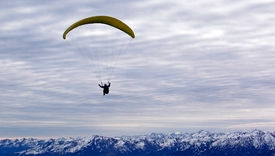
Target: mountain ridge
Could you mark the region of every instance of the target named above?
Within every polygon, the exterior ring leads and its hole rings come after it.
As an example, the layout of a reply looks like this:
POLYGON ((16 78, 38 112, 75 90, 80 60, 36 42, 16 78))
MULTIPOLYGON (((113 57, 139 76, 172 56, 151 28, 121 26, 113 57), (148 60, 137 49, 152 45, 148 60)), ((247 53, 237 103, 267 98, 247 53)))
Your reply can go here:
POLYGON ((107 137, 96 135, 89 137, 66 138, 48 139, 23 138, 21 139, 8 139, 0 140, 0 156, 42 156, 46 155, 51 156, 59 155, 61 156, 96 155, 102 156, 106 155, 127 156, 168 156, 191 155, 209 155, 213 156, 221 154, 224 155, 253 155, 258 156, 275 155, 275 132, 264 131, 258 130, 234 132, 230 133, 214 133, 207 131, 201 130, 194 133, 186 133, 178 132, 165 134, 161 133, 154 133, 142 135, 128 136, 107 137))

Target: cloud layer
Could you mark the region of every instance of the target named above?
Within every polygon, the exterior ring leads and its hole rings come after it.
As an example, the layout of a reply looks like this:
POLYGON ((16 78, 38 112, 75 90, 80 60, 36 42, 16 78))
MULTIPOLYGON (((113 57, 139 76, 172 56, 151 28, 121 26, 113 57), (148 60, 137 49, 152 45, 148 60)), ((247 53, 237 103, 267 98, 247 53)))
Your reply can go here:
POLYGON ((274 1, 202 1, 145 1, 141 0, 133 2, 123 1, 116 2, 110 1, 82 1, 18 1, 14 2, 0 1, 0 26, 0 108, 0 138, 19 137, 44 137, 81 136, 97 134, 109 136, 120 135, 129 135, 154 132, 195 131, 202 129, 214 131, 231 131, 255 129, 274 130, 275 77, 274 28, 275 24, 274 1), (135 31, 136 37, 128 45, 123 55, 115 66, 110 94, 104 97, 101 89, 97 86, 99 82, 93 69, 86 63, 80 59, 80 55, 70 43, 62 39, 63 32, 69 25, 78 20, 93 15, 109 15, 119 18, 129 25, 135 31))

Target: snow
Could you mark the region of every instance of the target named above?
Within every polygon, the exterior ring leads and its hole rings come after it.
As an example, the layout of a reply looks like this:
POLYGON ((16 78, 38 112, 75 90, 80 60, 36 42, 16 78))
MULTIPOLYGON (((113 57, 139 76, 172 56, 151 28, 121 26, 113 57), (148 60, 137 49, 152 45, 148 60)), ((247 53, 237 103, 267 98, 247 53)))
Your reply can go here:
POLYGON ((144 149, 145 143, 144 142, 140 142, 136 144, 136 148, 143 149, 144 149))
POLYGON ((112 138, 100 136, 96 135, 91 137, 63 138, 44 140, 39 140, 31 138, 27 139, 23 138, 23 139, 8 140, 10 139, 0 140, 0 147, 14 147, 25 146, 30 148, 21 152, 21 153, 28 154, 41 154, 49 152, 52 153, 74 153, 83 150, 84 148, 92 146, 102 150, 112 147, 117 150, 123 152, 128 152, 134 148, 138 150, 145 150, 148 143, 155 146, 161 150, 167 148, 167 149, 182 150, 186 149, 192 146, 198 148, 207 144, 209 144, 210 148, 223 147, 232 147, 236 146, 240 147, 253 146, 257 149, 267 146, 270 150, 275 150, 275 134, 270 132, 255 130, 248 132, 244 131, 240 132, 228 133, 213 133, 206 131, 202 130, 196 133, 184 133, 178 132, 166 134, 158 133, 153 133, 149 135, 125 136, 118 137, 112 138), (127 146, 133 146, 130 148, 127 146))
POLYGON ((121 147, 126 143, 122 140, 120 140, 116 143, 115 147, 117 148, 121 147))

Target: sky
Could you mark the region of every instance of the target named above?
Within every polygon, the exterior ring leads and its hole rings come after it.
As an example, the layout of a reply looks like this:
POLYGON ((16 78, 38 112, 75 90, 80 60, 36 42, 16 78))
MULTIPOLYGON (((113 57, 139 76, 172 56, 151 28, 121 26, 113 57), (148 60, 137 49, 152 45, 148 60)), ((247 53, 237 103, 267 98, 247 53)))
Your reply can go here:
MULTIPOLYGON (((246 0, 242 1, 228 0, 207 0, 203 1, 193 0, 138 0, 134 1, 120 0, 58 0, 42 0, 6 1, 2 0, 0 6, 0 138, 16 138, 29 137, 44 138, 90 136, 95 135, 111 136, 134 135, 155 133, 194 132, 201 130, 207 130, 213 132, 230 132, 256 129, 274 131, 275 127, 275 21, 275 0, 246 0), (64 31, 72 24, 80 19, 97 15, 107 15, 120 19, 132 28, 136 37, 128 39, 126 46, 119 60, 115 63, 111 81, 110 94, 102 96, 102 89, 98 87, 99 81, 95 67, 85 61, 72 41, 64 40, 62 36, 64 31)), ((68 33, 67 38, 93 35, 92 30, 76 33, 68 33)), ((105 37, 98 37, 92 41, 100 47, 105 37)), ((99 29, 97 35, 107 31, 99 29)))

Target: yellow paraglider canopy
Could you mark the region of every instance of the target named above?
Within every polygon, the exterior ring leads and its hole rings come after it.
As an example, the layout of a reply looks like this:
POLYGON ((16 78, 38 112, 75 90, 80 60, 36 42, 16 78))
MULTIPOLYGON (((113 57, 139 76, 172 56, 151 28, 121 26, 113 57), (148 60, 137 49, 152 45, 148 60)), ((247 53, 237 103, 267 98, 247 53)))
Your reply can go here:
POLYGON ((63 39, 66 39, 66 36, 70 31, 79 26, 87 24, 92 24, 97 23, 106 24, 116 28, 124 32, 133 38, 135 38, 135 35, 132 29, 127 25, 121 21, 113 17, 107 16, 93 16, 91 17, 85 18, 81 20, 76 22, 66 29, 64 33, 63 34, 63 39))
POLYGON ((124 53, 127 46, 132 39, 136 37, 133 31, 130 27, 120 20, 113 17, 100 15, 102 16, 93 16, 82 19, 76 22, 71 25, 64 31, 63 35, 63 39, 65 40, 69 32, 73 31, 71 35, 67 41, 76 49, 75 52, 79 53, 80 59, 88 64, 93 70, 95 75, 101 83, 105 81, 108 82, 111 80, 116 65, 124 53), (100 32, 100 35, 99 35, 95 32, 100 32), (103 26, 107 24, 107 27, 103 26))

